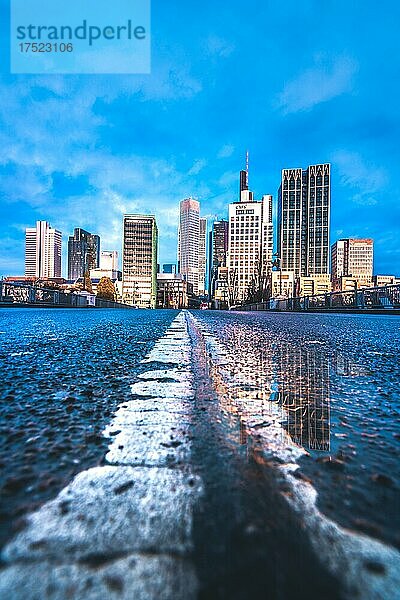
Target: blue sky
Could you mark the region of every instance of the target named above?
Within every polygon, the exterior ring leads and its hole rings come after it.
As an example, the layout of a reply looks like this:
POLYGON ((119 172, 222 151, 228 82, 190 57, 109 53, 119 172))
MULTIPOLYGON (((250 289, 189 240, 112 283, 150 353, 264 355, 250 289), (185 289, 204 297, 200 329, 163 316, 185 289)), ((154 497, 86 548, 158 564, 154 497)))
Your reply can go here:
MULTIPOLYGON (((160 262, 174 262, 176 255, 176 231, 179 200, 190 195, 200 199, 203 216, 226 217, 228 203, 237 199, 239 169, 243 167, 245 150, 250 151, 250 186, 258 197, 267 192, 276 197, 282 167, 304 167, 317 162, 332 162, 332 216, 331 243, 339 237, 373 237, 375 241, 375 272, 400 275, 400 3, 394 0, 321 1, 231 0, 193 2, 152 0, 152 75, 53 75, 49 76, 9 75, 7 47, 8 21, 1 19, 3 45, 0 82, 0 275, 24 274, 24 230, 38 219, 45 219, 63 232, 64 246, 74 227, 82 227, 101 236, 103 249, 120 249, 122 216, 126 212, 156 213, 160 237, 160 262)), ((8 4, 0 0, 4 15, 8 4)))

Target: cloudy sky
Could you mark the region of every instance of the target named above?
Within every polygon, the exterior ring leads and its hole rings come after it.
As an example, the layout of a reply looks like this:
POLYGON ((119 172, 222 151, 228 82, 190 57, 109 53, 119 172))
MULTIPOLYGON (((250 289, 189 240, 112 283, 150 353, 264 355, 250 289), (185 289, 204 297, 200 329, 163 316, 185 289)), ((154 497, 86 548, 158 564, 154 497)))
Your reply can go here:
MULTIPOLYGON (((204 217, 227 217, 227 204, 237 198, 239 169, 243 167, 246 148, 250 153, 250 186, 258 197, 267 192, 276 196, 282 167, 304 167, 317 162, 332 162, 332 243, 339 237, 366 236, 375 238, 375 272, 400 275, 400 3, 396 0, 309 0, 281 2, 277 0, 203 0, 199 2, 152 0, 152 75, 90 75, 46 76, 10 75, 6 46, 1 53, 0 104, 0 275, 24 274, 24 229, 43 218, 63 232, 64 246, 74 227, 82 227, 101 236, 103 249, 120 249, 122 214, 132 212, 155 213, 160 233, 160 263, 175 261, 178 202, 189 195, 199 199, 204 217)), ((1 19, 3 46, 8 34, 8 19, 1 19)), ((8 2, 0 0, 3 15, 8 2)))

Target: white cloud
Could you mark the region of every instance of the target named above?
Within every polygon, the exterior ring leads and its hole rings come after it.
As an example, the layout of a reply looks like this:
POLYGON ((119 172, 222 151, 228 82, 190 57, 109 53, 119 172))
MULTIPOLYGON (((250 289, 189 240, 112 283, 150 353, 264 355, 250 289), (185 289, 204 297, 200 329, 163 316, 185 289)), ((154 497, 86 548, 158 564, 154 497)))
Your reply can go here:
POLYGON ((217 155, 217 158, 229 158, 234 153, 235 149, 234 145, 228 144, 224 144, 226 145, 222 146, 217 155))
POLYGON ((204 46, 206 52, 210 55, 225 58, 229 57, 233 52, 235 48, 234 44, 216 35, 210 35, 206 40, 204 46))
POLYGON ((101 234, 103 247, 121 250, 122 214, 129 212, 157 213, 160 234, 161 254, 167 259, 175 256, 177 217, 176 208, 181 198, 194 193, 195 176, 204 166, 204 161, 196 161, 189 173, 181 173, 173 166, 173 156, 164 161, 156 157, 143 158, 131 153, 115 156, 101 144, 99 127, 104 123, 95 106, 99 99, 108 104, 120 97, 141 101, 150 99, 164 102, 191 97, 201 91, 201 82, 191 75, 190 66, 184 61, 159 61, 151 76, 124 77, 119 75, 111 79, 105 77, 43 76, 15 79, 12 83, 0 78, 2 93, 0 97, 0 165, 7 166, 0 182, 0 191, 4 202, 24 201, 35 210, 38 218, 44 218, 63 231, 65 252, 67 237, 74 227, 80 226, 101 234), (68 177, 86 176, 90 187, 87 195, 71 195, 61 199, 55 195, 52 174, 57 171, 68 177))
POLYGON ((359 153, 344 150, 340 150, 333 153, 331 160, 339 174, 341 184, 346 187, 351 189, 351 200, 355 203, 364 206, 372 206, 378 204, 379 201, 377 197, 387 183, 388 178, 385 169, 366 162, 359 153))
POLYGON ((218 181, 218 184, 222 187, 229 187, 236 181, 238 181, 238 173, 235 171, 225 171, 221 176, 218 181))
POLYGON ((346 56, 336 57, 333 61, 324 56, 317 56, 314 65, 301 73, 298 77, 287 83, 277 99, 276 105, 284 114, 288 114, 312 109, 315 106, 345 93, 351 92, 353 84, 353 79, 357 69, 357 63, 352 59, 346 56))
POLYGON ((207 165, 207 161, 204 159, 197 159, 194 163, 190 170, 188 171, 188 175, 196 175, 207 165))
MULTIPOLYGON (((160 249, 160 260, 171 260, 175 258, 179 203, 182 198, 192 195, 201 198, 207 198, 211 192, 206 186, 197 184, 194 175, 204 165, 195 163, 196 168, 186 173, 179 172, 169 161, 132 155, 115 157, 102 150, 90 151, 81 150, 71 157, 68 166, 69 172, 75 176, 84 175, 88 178, 91 188, 86 195, 72 195, 61 199, 54 196, 51 185, 52 177, 45 174, 47 153, 35 153, 35 160, 39 166, 32 165, 29 171, 26 154, 22 159, 23 164, 16 164, 14 173, 8 186, 11 191, 14 179, 20 183, 15 192, 15 201, 23 193, 26 202, 36 210, 39 218, 45 218, 64 233, 64 265, 65 263, 66 241, 74 227, 82 227, 100 235, 103 248, 121 250, 122 236, 122 215, 128 213, 156 214, 159 231, 160 249)), ((52 166, 54 170, 63 171, 64 165, 61 157, 52 157, 52 166)))
POLYGON ((378 200, 374 197, 370 195, 366 192, 362 193, 353 195, 352 200, 354 203, 363 206, 373 206, 377 204, 378 204, 378 200))

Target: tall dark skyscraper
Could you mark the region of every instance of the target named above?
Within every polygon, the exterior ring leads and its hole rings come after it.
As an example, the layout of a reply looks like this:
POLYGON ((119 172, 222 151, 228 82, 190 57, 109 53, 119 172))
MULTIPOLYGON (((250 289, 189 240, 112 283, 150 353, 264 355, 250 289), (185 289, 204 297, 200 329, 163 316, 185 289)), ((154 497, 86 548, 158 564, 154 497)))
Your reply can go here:
POLYGON ((240 173, 240 193, 245 190, 248 190, 248 181, 247 174, 246 170, 241 170, 240 173))
POLYGON ((209 235, 209 293, 211 298, 213 297, 215 289, 215 283, 218 278, 218 267, 227 267, 228 235, 228 221, 223 220, 213 222, 212 230, 209 235))
POLYGON ((68 279, 75 280, 80 277, 84 276, 85 272, 99 267, 100 261, 100 236, 92 234, 80 228, 75 228, 73 236, 70 236, 68 242, 68 279))
POLYGON ((239 201, 252 200, 252 192, 248 192, 249 188, 249 182, 248 178, 249 168, 249 154, 250 153, 246 152, 246 169, 240 171, 240 178, 239 201), (246 192, 246 195, 243 195, 243 192, 246 192))
POLYGON ((331 198, 330 165, 326 164, 310 165, 306 170, 298 169, 284 169, 278 195, 278 250, 281 261, 281 270, 294 272, 296 277, 323 274, 329 273, 330 202, 331 198))
POLYGON ((213 222, 213 244, 212 242, 213 262, 218 264, 218 266, 226 266, 227 255, 228 245, 228 220, 221 220, 213 222))

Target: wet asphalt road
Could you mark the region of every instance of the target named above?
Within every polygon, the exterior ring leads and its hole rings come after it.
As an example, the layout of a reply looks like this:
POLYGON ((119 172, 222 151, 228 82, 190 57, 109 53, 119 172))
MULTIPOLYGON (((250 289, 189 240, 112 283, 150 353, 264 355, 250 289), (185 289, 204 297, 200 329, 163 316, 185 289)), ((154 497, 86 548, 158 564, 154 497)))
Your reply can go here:
POLYGON ((130 388, 134 375, 145 369, 140 361, 163 333, 177 313, 173 311, 110 310, 24 309, 0 309, 0 545, 25 524, 23 516, 53 496, 80 471, 100 463, 104 458, 109 442, 101 435, 117 406, 131 395, 130 388))
MULTIPOLYGON (((396 360, 400 346, 400 322, 398 318, 321 315, 236 314, 197 312, 189 328, 193 347, 192 367, 197 387, 190 431, 191 467, 204 484, 205 493, 193 512, 194 562, 200 586, 200 598, 297 598, 321 597, 331 599, 343 597, 341 586, 327 571, 320 556, 310 546, 301 518, 288 512, 284 497, 291 493, 268 460, 262 458, 235 411, 223 409, 220 392, 210 371, 212 361, 204 344, 204 332, 210 331, 224 353, 224 371, 228 376, 224 394, 249 413, 262 404, 267 425, 268 411, 280 411, 282 430, 288 432, 296 446, 308 452, 298 461, 302 468, 299 476, 311 481, 319 493, 318 506, 325 515, 355 531, 361 531, 390 544, 398 545, 399 489, 399 367, 396 360)), ((131 385, 148 366, 140 363, 178 313, 159 311, 34 311, 13 310, 0 312, 0 359, 3 373, 0 421, 1 433, 2 541, 24 526, 23 515, 58 493, 79 471, 103 463, 109 441, 100 435, 117 407, 132 397, 131 385)), ((264 427, 262 418, 257 427, 264 427)))
POLYGON ((271 405, 282 410, 282 426, 296 443, 307 451, 307 455, 299 459, 302 472, 318 491, 318 506, 322 512, 343 526, 372 536, 400 548, 400 316, 305 315, 260 313, 217 313, 210 311, 193 312, 198 321, 212 333, 224 349, 226 368, 231 370, 233 395, 243 394, 242 406, 251 414, 251 395, 258 394, 265 402, 266 412, 271 405), (252 390, 237 390, 244 372, 252 382, 252 390))
POLYGON ((210 382, 210 366, 201 333, 191 322, 190 330, 194 351, 194 371, 197 387, 193 437, 192 463, 196 473, 202 478, 206 492, 194 514, 195 564, 199 579, 201 600, 246 600, 250 598, 281 600, 319 598, 334 600, 344 597, 339 581, 328 572, 316 553, 312 551, 300 520, 290 514, 282 497, 286 485, 262 459, 259 463, 251 441, 243 431, 237 416, 223 410, 214 386, 210 382))

